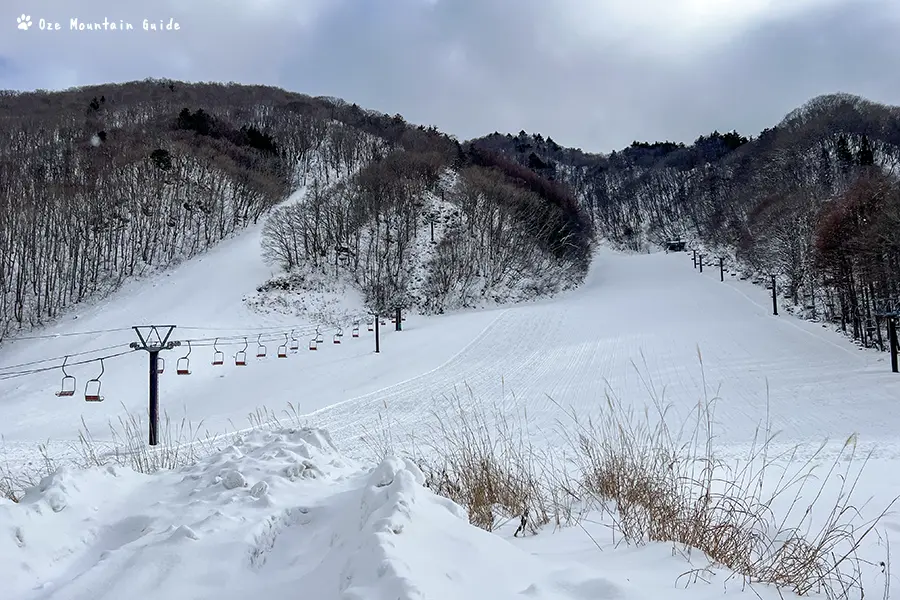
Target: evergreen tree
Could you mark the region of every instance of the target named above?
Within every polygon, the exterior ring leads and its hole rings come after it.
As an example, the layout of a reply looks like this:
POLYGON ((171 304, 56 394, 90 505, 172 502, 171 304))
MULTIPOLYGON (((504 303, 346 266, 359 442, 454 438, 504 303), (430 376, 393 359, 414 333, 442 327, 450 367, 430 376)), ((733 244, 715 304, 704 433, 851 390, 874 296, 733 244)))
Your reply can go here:
POLYGON ((838 164, 843 172, 846 173, 854 163, 854 158, 849 146, 849 144, 845 136, 841 134, 838 139, 836 145, 836 153, 838 164))
POLYGON ((857 152, 856 160, 858 165, 863 166, 874 166, 875 162, 874 157, 874 153, 870 143, 866 135, 863 135, 860 146, 857 152))
POLYGON ((824 190, 829 194, 833 193, 834 189, 834 184, 830 154, 827 147, 823 145, 820 150, 820 154, 818 174, 818 181, 824 190))

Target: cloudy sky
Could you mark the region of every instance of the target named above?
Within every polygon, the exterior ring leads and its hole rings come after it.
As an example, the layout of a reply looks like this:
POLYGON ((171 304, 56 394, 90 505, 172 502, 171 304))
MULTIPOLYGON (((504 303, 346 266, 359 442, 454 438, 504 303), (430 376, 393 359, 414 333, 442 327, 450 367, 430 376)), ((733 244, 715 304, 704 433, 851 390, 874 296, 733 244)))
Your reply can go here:
POLYGON ((635 140, 668 139, 688 142, 714 129, 756 133, 815 95, 841 91, 900 105, 900 0, 146 0, 3 0, 0 16, 0 89, 48 89, 158 77, 186 80, 270 84, 313 95, 335 96, 423 124, 433 124, 463 140, 492 132, 539 132, 564 145, 605 153, 635 140), (70 20, 128 22, 132 31, 71 31, 70 20), (178 31, 144 31, 143 20, 179 23, 178 31), (19 30, 16 20, 25 12, 33 26, 19 30))

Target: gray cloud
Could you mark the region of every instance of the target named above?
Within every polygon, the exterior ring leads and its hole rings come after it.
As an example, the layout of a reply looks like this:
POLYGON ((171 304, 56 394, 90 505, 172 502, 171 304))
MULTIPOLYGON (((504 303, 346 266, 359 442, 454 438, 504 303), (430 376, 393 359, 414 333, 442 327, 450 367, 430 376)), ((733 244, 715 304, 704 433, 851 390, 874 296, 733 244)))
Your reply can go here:
POLYGON ((33 22, 40 18, 60 22, 64 31, 15 30, 17 10, 0 12, 0 22, 9 24, 0 39, 0 87, 18 89, 50 88, 157 77, 270 84, 314 95, 333 95, 383 112, 400 113, 413 122, 433 124, 464 139, 498 130, 540 132, 564 144, 605 152, 639 139, 672 139, 686 142, 714 129, 756 133, 814 95, 838 91, 857 93, 881 102, 900 103, 900 78, 895 73, 900 54, 900 5, 894 0, 805 0, 776 4, 766 0, 744 0, 740 15, 723 0, 660 0, 652 5, 614 0, 259 0, 249 3, 232 0, 157 1, 141 8, 110 0, 68 1, 27 2, 33 22), (138 30, 122 32, 67 31, 70 17, 131 21, 138 30), (142 19, 177 19, 180 31, 143 32, 142 19))

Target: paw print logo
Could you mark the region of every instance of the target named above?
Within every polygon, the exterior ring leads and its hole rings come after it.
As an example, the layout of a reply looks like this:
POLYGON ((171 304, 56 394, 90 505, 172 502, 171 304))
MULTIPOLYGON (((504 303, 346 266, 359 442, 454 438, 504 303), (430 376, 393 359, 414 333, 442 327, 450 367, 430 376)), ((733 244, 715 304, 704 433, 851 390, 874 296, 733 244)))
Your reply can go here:
POLYGON ((28 30, 32 25, 31 17, 27 15, 23 14, 17 18, 18 29, 23 30, 28 30))

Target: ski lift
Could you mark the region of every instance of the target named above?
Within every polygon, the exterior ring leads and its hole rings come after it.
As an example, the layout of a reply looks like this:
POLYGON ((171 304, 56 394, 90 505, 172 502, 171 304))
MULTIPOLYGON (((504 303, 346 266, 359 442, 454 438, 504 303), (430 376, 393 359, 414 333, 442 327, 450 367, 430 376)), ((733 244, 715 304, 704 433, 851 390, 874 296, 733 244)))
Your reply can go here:
POLYGON ((258 344, 257 355, 256 353, 257 358, 265 358, 267 353, 267 347, 261 343, 261 333, 258 337, 258 344))
POLYGON ((294 330, 292 330, 290 336, 291 337, 290 350, 292 352, 297 352, 299 349, 299 339, 296 338, 294 334, 294 330))
POLYGON ((316 328, 316 343, 319 344, 323 343, 324 340, 323 335, 319 330, 319 329, 318 325, 316 328))
POLYGON ((359 336, 359 326, 360 326, 359 322, 355 322, 353 326, 352 332, 351 334, 353 338, 358 338, 359 336))
POLYGON ((224 364, 224 353, 217 348, 218 337, 214 342, 214 356, 212 361, 212 365, 217 366, 224 364))
POLYGON ((158 356, 157 361, 157 373, 159 374, 163 374, 165 369, 165 360, 162 356, 158 356))
POLYGON ((313 338, 309 341, 309 350, 311 351, 315 351, 317 350, 317 346, 318 336, 313 338))
POLYGON ((90 402, 101 402, 105 399, 100 394, 101 386, 101 382, 100 380, 105 370, 105 369, 102 357, 100 360, 101 368, 101 373, 95 378, 87 381, 85 388, 85 401, 90 402))
POLYGON ((236 353, 235 358, 235 366, 247 366, 246 357, 246 351, 248 347, 248 343, 246 337, 244 339, 245 344, 244 348, 236 353))
POLYGON ((374 331, 374 320, 367 322, 367 330, 370 332, 374 331))
POLYGON ((192 350, 190 340, 188 340, 187 343, 188 347, 188 351, 186 355, 178 359, 176 366, 176 373, 179 375, 190 375, 191 373, 189 368, 190 366, 189 356, 192 350))
POLYGON ((339 326, 337 333, 334 334, 333 339, 333 343, 335 344, 339 344, 341 343, 341 339, 343 335, 342 329, 339 326))
POLYGON ((285 334, 285 343, 279 346, 277 350, 277 354, 278 358, 287 358, 288 346, 287 347, 288 341, 288 334, 285 334))
POLYGON ((68 374, 65 367, 69 356, 66 356, 62 365, 62 369, 64 376, 61 383, 61 388, 55 395, 59 397, 69 397, 74 396, 76 385, 76 381, 75 377, 68 374))

